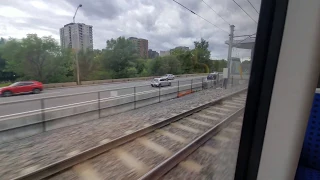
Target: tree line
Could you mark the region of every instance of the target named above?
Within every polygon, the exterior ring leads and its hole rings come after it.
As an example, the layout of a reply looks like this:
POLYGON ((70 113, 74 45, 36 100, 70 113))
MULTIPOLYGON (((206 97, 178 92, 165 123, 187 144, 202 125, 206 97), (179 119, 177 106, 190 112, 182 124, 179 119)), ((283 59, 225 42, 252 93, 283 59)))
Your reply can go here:
MULTIPOLYGON (((106 47, 102 50, 94 49, 80 50, 78 53, 78 58, 80 73, 80 81, 123 78, 140 77, 169 74, 206 73, 214 71, 221 72, 223 68, 227 66, 227 61, 223 60, 210 60, 209 42, 203 39, 194 42, 194 49, 187 51, 176 49, 172 51, 170 55, 153 59, 144 59, 140 58, 133 43, 124 37, 118 37, 120 38, 107 40, 106 47)), ((27 37, 19 40, 12 38, 5 40, 1 37, 0 42, 0 81, 16 80, 37 80, 46 83, 52 83, 76 81, 76 73, 77 69, 75 63, 75 52, 71 49, 67 49, 61 48, 56 40, 51 37, 39 37, 35 34, 29 34, 27 37)))

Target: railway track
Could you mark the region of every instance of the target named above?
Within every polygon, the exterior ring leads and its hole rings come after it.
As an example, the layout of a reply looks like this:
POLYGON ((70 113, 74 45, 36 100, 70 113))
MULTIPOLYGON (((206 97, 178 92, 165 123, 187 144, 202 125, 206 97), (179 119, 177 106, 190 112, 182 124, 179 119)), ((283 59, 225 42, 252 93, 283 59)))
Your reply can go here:
MULTIPOLYGON (((234 179, 237 158, 240 139, 243 117, 241 116, 220 131, 214 136, 204 143, 202 145, 181 161, 175 161, 176 166, 171 169, 166 174, 161 177, 162 180, 169 180, 202 179, 209 180, 213 179, 222 180, 229 180, 234 179)), ((161 170, 161 167, 157 167, 155 170, 158 168, 161 170)))
POLYGON ((177 114, 173 114, 171 118, 162 121, 152 125, 146 124, 146 127, 134 132, 126 132, 127 134, 114 140, 105 139, 97 146, 82 152, 75 152, 70 154, 68 158, 41 168, 32 170, 14 179, 53 179, 88 179, 92 180, 109 179, 157 179, 163 176, 203 144, 218 133, 236 119, 243 113, 246 96, 246 91, 245 89, 219 99, 212 102, 208 102, 198 107, 194 107, 190 110, 177 114))

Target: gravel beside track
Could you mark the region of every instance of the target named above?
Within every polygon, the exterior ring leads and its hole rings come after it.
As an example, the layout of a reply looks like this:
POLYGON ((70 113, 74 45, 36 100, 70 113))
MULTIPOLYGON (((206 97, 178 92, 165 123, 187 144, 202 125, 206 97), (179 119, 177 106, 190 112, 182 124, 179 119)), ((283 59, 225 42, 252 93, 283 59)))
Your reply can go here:
MULTIPOLYGON (((225 107, 222 100, 222 104, 217 104, 205 109, 210 109, 216 106, 221 109, 228 110, 228 113, 219 118, 215 116, 208 116, 204 114, 205 110, 201 110, 197 114, 202 118, 200 119, 191 119, 191 124, 188 117, 180 119, 177 121, 166 126, 149 133, 148 135, 140 137, 123 145, 119 146, 104 153, 87 160, 80 164, 85 164, 85 166, 79 170, 74 166, 65 171, 70 171, 78 175, 79 180, 82 179, 92 179, 92 176, 100 177, 100 179, 110 179, 110 177, 117 179, 137 179, 162 162, 167 158, 171 157, 179 150, 180 150, 190 143, 190 140, 201 135, 207 131, 207 130, 231 115, 229 112, 232 114, 243 106, 239 106, 233 110, 225 107), (179 142, 175 142, 175 144, 181 144, 181 147, 173 146, 174 142, 170 141, 170 137, 176 140, 180 140, 179 142), (205 118, 212 119, 210 123, 205 123, 200 120, 205 118), (188 141, 181 142, 182 138, 188 138, 188 141), (176 137, 168 136, 168 132, 176 137), (195 135, 191 136, 190 137, 190 132, 195 135), (168 127, 174 127, 169 130, 168 127), (205 127, 201 127, 204 123, 205 127), (105 166, 105 164, 109 164, 109 166, 105 166), (125 167, 129 168, 129 170, 124 168, 125 167), (118 158, 117 161, 114 157, 118 158), (169 141, 165 141, 166 138, 169 141), (160 140, 161 144, 158 143, 160 140), (178 139, 176 135, 178 135, 178 139)), ((238 132, 238 129, 225 128, 222 133, 218 133, 226 138, 235 131, 238 132)), ((61 176, 59 172, 52 177, 57 178, 61 176)), ((221 148, 225 146, 225 143, 220 145, 221 148)), ((216 110, 211 112, 217 112, 216 110)))
MULTIPOLYGON (((185 110, 189 110, 193 106, 197 106, 209 100, 213 100, 244 88, 247 85, 241 85, 228 90, 216 89, 218 90, 211 89, 202 91, 186 96, 180 98, 167 101, 119 114, 81 124, 50 131, 31 137, 0 145, 0 175, 1 179, 9 179, 29 171, 35 168, 47 165, 54 162, 62 159, 70 155, 80 152, 97 145, 101 142, 111 140, 144 127, 144 126, 158 122, 172 116, 172 114, 179 113, 185 110)), ((128 172, 129 174, 125 175, 124 178, 136 177, 128 172)), ((66 177, 70 177, 72 179, 73 174, 65 174, 66 177)), ((112 167, 112 164, 107 165, 112 167)))

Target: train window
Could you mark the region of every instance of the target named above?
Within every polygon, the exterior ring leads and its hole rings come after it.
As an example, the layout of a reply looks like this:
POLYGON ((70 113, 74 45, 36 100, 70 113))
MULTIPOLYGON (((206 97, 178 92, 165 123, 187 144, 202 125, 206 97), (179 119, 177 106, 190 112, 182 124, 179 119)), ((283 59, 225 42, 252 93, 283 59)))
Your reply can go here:
MULTIPOLYGON (((307 69, 311 52, 307 53, 305 40, 310 41, 314 26, 303 19, 288 18, 287 13, 290 2, 294 5, 297 0, 203 0, 199 1, 189 0, 157 1, 146 0, 126 1, 55 1, 27 0, 23 1, 5 1, 0 8, 1 15, 0 22, 0 173, 1 179, 148 179, 172 179, 176 180, 193 179, 250 180, 264 177, 269 158, 268 153, 276 151, 268 146, 270 135, 279 133, 270 131, 270 127, 282 127, 285 138, 295 128, 284 123, 273 124, 275 119, 282 123, 282 119, 271 115, 274 110, 281 109, 287 114, 292 111, 285 106, 276 106, 288 100, 279 101, 289 95, 296 99, 304 92, 296 82, 306 85, 310 72, 297 70, 307 69), (288 43, 288 30, 299 30, 308 27, 305 39, 297 36, 303 47, 297 48, 296 43, 288 43), (278 96, 279 81, 299 91, 278 96), (13 86, 20 82, 37 82, 24 90, 13 86), (295 79, 278 79, 291 70, 296 70, 295 79), (308 58, 298 68, 296 59, 303 54, 308 58), (299 27, 289 26, 293 23, 304 22, 299 27), (284 64, 283 59, 290 59, 291 64, 284 64), (289 51, 296 56, 288 58, 289 51)), ((317 120, 318 109, 313 109, 306 144, 312 159, 311 164, 318 166, 319 137, 317 120)), ((290 141, 276 136, 277 147, 290 141), (285 142, 279 143, 279 138, 285 142)), ((272 173, 272 179, 283 179, 276 173, 272 173)), ((313 16, 312 11, 307 11, 311 21, 313 16)), ((296 115, 286 119, 294 119, 301 116, 296 115)), ((279 154, 285 150, 279 148, 279 154)))

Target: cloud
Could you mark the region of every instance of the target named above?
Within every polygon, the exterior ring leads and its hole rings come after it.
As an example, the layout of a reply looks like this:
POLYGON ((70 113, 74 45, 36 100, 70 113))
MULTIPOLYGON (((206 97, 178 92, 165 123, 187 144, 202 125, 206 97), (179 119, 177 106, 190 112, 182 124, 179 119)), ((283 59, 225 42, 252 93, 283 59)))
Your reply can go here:
MULTIPOLYGON (((79 10, 76 17, 76 22, 81 22, 93 26, 94 48, 104 48, 106 45, 106 40, 123 36, 128 37, 133 36, 148 39, 150 48, 157 51, 163 50, 167 50, 176 46, 188 46, 193 49, 193 42, 203 38, 209 41, 211 54, 212 58, 226 58, 228 47, 224 42, 228 39, 228 33, 224 32, 193 14, 189 12, 171 0, 156 1, 152 0, 119 0, 115 1, 97 0, 93 1, 77 0, 58 0, 54 1, 36 0, 1 0, 0 12, 6 12, 0 14, 0 36, 22 38, 29 33, 36 33, 41 36, 46 36, 50 35, 59 41, 59 28, 68 23, 72 22, 72 18, 76 9, 79 4, 83 5, 79 10)), ((229 32, 229 23, 235 25, 235 35, 251 34, 256 31, 257 26, 233 1, 217 0, 205 0, 214 10, 228 22, 223 21, 220 17, 201 1, 189 0, 176 0, 225 31, 229 32)), ((236 0, 241 7, 247 11, 257 21, 259 16, 246 0, 236 0)), ((250 57, 250 50, 235 50, 234 56, 245 57, 250 57)), ((251 0, 252 4, 259 10, 260 0, 251 0)))

